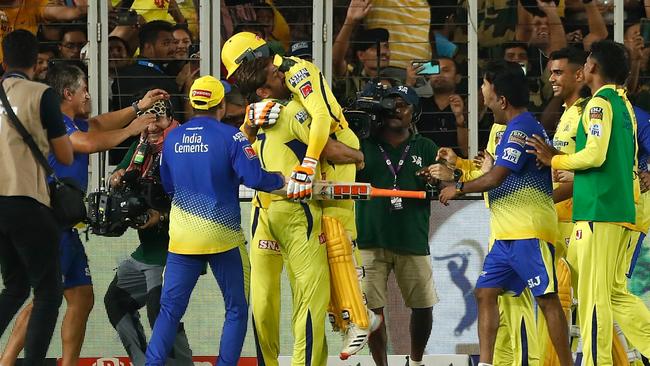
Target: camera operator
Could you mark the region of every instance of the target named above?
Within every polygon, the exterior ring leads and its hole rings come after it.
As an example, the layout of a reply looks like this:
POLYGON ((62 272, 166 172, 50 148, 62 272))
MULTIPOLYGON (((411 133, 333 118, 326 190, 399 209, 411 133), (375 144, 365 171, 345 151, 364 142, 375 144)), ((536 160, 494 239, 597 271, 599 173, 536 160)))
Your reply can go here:
MULTIPOLYGON (((109 320, 118 333, 124 347, 134 365, 141 366, 145 364, 145 354, 147 345, 145 332, 139 319, 139 309, 146 307, 149 324, 152 329, 159 312, 163 271, 166 259, 169 240, 169 208, 161 209, 148 208, 147 213, 148 220, 143 224, 137 227, 140 244, 130 256, 119 264, 114 278, 108 288, 104 298, 104 302, 109 320)), ((124 189, 126 185, 132 184, 134 178, 153 176, 155 182, 160 183, 159 167, 160 151, 167 132, 178 125, 173 119, 171 105, 165 101, 159 101, 152 107, 142 113, 157 117, 142 134, 141 139, 133 143, 124 158, 110 178, 110 184, 113 189, 124 189), (138 155, 144 143, 149 146, 141 164, 138 155)), ((167 359, 167 365, 192 365, 192 353, 182 323, 176 335, 173 351, 167 359)))
MULTIPOLYGON (((4 288, 0 293, 0 337, 14 316, 30 295, 30 289, 34 288, 34 301, 33 316, 28 324, 24 324, 25 344, 24 365, 43 365, 52 334, 54 330, 62 297, 62 288, 57 260, 58 242, 61 234, 50 207, 50 200, 45 169, 40 165, 3 110, 0 126, 0 215, 0 266, 4 288)), ((30 81, 35 75, 38 42, 35 36, 25 30, 17 30, 6 35, 2 41, 3 63, 7 68, 1 87, 6 88, 7 97, 16 107, 16 114, 43 153, 50 151, 63 163, 71 164, 73 160, 72 146, 65 130, 58 105, 59 100, 54 91, 43 84, 30 81)))
MULTIPOLYGON (((431 331, 433 306, 438 300, 434 286, 428 240, 430 202, 391 197, 358 202, 357 207, 358 244, 366 272, 363 281, 368 307, 378 314, 383 314, 383 309, 386 304, 386 289, 389 272, 393 269, 405 303, 412 310, 410 324, 411 346, 410 365, 419 365, 431 331)), ((361 141, 361 150, 365 157, 365 168, 356 174, 359 181, 371 183, 373 187, 412 190, 425 190, 427 182, 418 176, 419 171, 434 163, 438 147, 430 140, 412 132, 412 125, 417 114, 419 98, 414 89, 406 86, 398 86, 387 90, 384 98, 393 97, 396 105, 392 111, 384 112, 380 117, 382 122, 370 138, 361 141)), ((388 342, 385 321, 378 330, 370 335, 369 343, 374 361, 378 366, 387 365, 386 347, 388 342)))
MULTIPOLYGON (((84 191, 87 189, 89 154, 107 150, 117 145, 130 136, 137 135, 155 120, 153 116, 144 116, 137 118, 134 108, 130 107, 117 111, 100 115, 86 120, 90 112, 90 99, 84 72, 75 65, 61 64, 48 71, 48 82, 61 99, 60 109, 66 129, 74 150, 74 162, 69 166, 63 166, 51 154, 48 160, 58 177, 69 177, 74 179, 84 191)), ((75 228, 66 228, 62 233, 60 244, 61 273, 63 277, 64 294, 67 304, 66 314, 62 325, 63 365, 77 365, 85 334, 86 323, 94 302, 94 296, 88 262, 84 247, 75 228)), ((24 343, 27 320, 32 309, 30 304, 19 316, 1 362, 2 365, 13 365, 24 343)), ((153 90, 137 103, 141 108, 148 108, 157 100, 168 97, 162 90, 153 90)))

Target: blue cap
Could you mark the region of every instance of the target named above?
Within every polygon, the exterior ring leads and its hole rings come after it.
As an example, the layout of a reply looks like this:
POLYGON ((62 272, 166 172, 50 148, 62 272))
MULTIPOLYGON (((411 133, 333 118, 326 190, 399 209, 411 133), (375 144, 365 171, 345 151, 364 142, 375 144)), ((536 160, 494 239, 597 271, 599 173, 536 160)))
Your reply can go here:
POLYGON ((403 99, 409 104, 414 106, 418 106, 420 98, 414 89, 410 87, 406 86, 396 86, 391 88, 386 91, 386 96, 395 95, 399 96, 403 99))
POLYGON ((312 46, 311 42, 304 41, 300 41, 295 43, 291 45, 290 50, 290 56, 293 56, 301 58, 304 57, 312 58, 313 56, 312 50, 312 46))

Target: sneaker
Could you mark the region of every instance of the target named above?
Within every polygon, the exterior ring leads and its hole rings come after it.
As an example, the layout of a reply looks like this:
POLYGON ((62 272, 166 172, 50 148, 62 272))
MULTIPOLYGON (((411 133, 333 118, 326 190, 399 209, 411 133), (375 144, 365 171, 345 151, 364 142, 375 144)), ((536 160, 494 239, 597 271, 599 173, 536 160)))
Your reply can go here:
POLYGON ((368 319, 370 324, 368 329, 361 329, 355 323, 350 323, 344 335, 343 344, 343 348, 339 356, 341 360, 347 360, 350 356, 359 352, 367 344, 369 335, 380 327, 383 317, 368 310, 368 319))

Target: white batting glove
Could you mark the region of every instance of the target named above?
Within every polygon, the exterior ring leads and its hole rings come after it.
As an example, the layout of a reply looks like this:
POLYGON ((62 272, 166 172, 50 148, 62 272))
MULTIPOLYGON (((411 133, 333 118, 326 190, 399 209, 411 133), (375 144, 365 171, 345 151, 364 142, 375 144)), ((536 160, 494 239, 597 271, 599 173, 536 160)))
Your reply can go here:
POLYGON ((311 198, 312 192, 312 186, 314 181, 315 173, 318 161, 309 157, 305 157, 301 165, 294 168, 287 186, 287 196, 289 199, 302 200, 311 198))
POLYGON ((250 104, 246 107, 246 119, 248 124, 254 127, 266 127, 274 125, 278 119, 283 106, 282 104, 272 101, 264 101, 250 104))

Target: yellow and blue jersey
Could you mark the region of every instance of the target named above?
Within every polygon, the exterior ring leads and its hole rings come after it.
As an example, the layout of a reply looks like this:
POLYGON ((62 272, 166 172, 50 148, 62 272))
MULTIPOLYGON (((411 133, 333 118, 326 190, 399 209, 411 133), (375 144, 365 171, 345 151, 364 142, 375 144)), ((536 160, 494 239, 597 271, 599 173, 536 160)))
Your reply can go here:
POLYGON ((504 167, 512 171, 499 186, 488 192, 491 215, 491 225, 496 240, 540 239, 550 243, 554 243, 557 235, 557 217, 552 198, 552 183, 550 170, 547 166, 539 170, 536 165, 536 159, 534 155, 526 152, 526 139, 534 134, 544 137, 548 142, 548 137, 542 126, 528 111, 519 115, 510 121, 495 151, 495 165, 504 167))
POLYGON ((263 171, 256 153, 242 132, 231 126, 219 122, 214 118, 202 116, 194 118, 171 131, 165 140, 162 153, 160 170, 161 180, 166 191, 172 198, 169 234, 169 252, 180 254, 209 254, 225 252, 244 243, 244 237, 241 224, 239 200, 239 185, 243 184, 249 187, 264 191, 270 191, 281 188, 284 184, 284 180, 281 176, 263 171))

